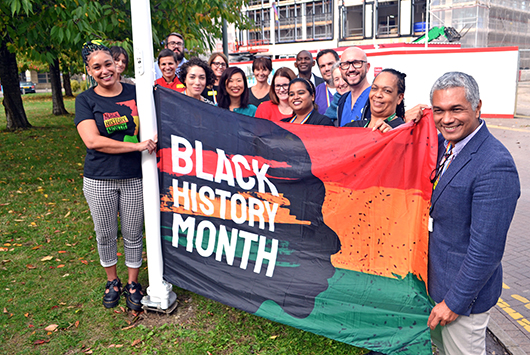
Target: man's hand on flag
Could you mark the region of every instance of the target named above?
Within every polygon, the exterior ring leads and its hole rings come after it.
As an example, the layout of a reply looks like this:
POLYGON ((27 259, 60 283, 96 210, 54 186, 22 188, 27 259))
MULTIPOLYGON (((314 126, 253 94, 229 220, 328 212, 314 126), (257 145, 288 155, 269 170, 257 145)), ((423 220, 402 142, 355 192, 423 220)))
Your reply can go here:
POLYGON ((446 305, 445 301, 443 301, 436 305, 432 310, 428 320, 427 324, 431 330, 434 330, 437 325, 439 324, 443 326, 447 325, 456 320, 459 315, 455 313, 446 305))

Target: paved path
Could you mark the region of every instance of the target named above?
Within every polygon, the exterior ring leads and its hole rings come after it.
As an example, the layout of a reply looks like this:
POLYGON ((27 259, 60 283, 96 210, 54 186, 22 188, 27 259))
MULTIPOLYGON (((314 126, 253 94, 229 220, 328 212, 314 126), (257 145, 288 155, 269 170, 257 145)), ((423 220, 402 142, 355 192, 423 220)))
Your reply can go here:
MULTIPOLYGON (((493 135, 497 138, 509 149, 516 163, 520 177, 521 185, 521 196, 518 203, 514 218, 509 231, 505 253, 503 260, 504 276, 504 286, 502 295, 497 305, 492 311, 492 321, 490 327, 492 331, 504 344, 513 355, 530 354, 530 217, 530 118, 517 119, 487 119, 486 122, 493 135)), ((530 110, 530 93, 525 99, 530 110)))

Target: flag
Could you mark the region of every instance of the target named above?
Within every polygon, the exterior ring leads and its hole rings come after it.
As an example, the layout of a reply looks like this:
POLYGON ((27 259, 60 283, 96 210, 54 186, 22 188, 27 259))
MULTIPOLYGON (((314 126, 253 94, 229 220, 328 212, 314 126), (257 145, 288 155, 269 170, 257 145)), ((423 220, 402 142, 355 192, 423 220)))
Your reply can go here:
POLYGON ((272 9, 273 7, 275 21, 278 22, 279 20, 279 16, 277 7, 275 2, 273 0, 272 5, 272 9))
POLYGON ((161 193, 160 209, 164 272, 164 279, 172 284, 250 313, 347 343, 389 354, 431 354, 431 343, 427 321, 432 305, 426 291, 428 232, 428 211, 431 192, 430 174, 435 166, 437 140, 433 120, 425 118, 418 124, 407 124, 384 134, 361 128, 341 128, 280 123, 245 116, 213 106, 164 88, 157 88, 155 95, 159 134, 158 164, 161 193))

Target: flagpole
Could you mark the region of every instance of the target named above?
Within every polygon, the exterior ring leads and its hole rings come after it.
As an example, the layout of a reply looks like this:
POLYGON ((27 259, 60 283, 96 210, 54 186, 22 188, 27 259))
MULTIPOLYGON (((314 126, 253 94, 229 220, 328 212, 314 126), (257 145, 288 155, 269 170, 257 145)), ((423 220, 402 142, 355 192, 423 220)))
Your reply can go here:
MULTIPOLYGON (((142 301, 143 307, 166 310, 176 302, 176 295, 172 291, 172 285, 163 280, 163 262, 161 246, 160 219, 160 199, 156 155, 143 151, 142 158, 143 192, 147 256, 148 264, 149 287, 147 289, 147 294, 142 301)), ((131 5, 131 13, 136 87, 137 105, 140 123, 140 139, 154 138, 157 133, 157 127, 153 91, 154 76, 152 30, 151 25, 150 4, 149 0, 132 0, 131 5)))

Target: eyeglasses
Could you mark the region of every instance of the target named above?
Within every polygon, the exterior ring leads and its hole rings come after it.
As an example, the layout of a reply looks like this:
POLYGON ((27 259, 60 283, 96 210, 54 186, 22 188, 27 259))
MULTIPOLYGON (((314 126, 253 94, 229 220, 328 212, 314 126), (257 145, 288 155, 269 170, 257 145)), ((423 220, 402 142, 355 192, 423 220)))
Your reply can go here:
POLYGON ((223 68, 227 66, 228 65, 224 62, 212 62, 211 64, 217 67, 223 68))
POLYGON ((341 62, 340 64, 340 68, 343 70, 348 70, 352 64, 355 69, 359 69, 362 68, 363 64, 366 63, 367 63, 367 61, 359 60, 355 60, 353 61, 349 61, 341 62))
POLYGON ((167 46, 169 47, 167 48, 183 47, 184 45, 184 43, 182 42, 177 42, 171 41, 173 42, 168 42, 167 46))
POLYGON ((281 85, 275 85, 275 90, 277 91, 284 90, 288 90, 289 86, 289 84, 285 84, 281 85))

